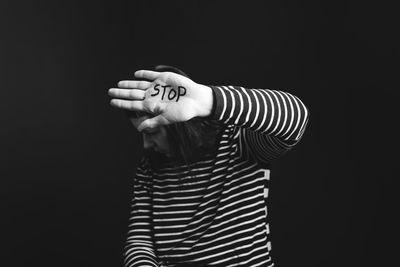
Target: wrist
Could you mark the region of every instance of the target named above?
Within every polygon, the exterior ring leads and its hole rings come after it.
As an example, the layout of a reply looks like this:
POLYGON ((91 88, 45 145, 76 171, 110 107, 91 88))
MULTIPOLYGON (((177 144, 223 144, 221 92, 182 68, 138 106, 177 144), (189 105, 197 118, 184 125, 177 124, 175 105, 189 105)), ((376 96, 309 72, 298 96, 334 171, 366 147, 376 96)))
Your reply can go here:
POLYGON ((214 96, 213 91, 210 87, 200 84, 196 84, 199 95, 200 96, 198 100, 197 112, 196 113, 197 117, 208 117, 212 115, 213 108, 214 102, 214 96))

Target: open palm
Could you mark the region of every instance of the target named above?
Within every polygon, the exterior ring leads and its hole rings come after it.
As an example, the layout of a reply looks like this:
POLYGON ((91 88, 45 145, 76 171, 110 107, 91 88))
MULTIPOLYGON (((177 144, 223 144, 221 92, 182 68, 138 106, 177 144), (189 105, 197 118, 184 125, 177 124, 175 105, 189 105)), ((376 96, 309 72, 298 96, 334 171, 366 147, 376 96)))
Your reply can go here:
POLYGON ((132 111, 137 111, 149 114, 152 118, 145 120, 139 125, 138 130, 140 131, 146 128, 152 128, 163 125, 186 121, 197 116, 207 116, 210 114, 213 100, 211 88, 196 83, 190 79, 181 75, 170 72, 158 72, 145 70, 141 70, 134 73, 136 78, 146 80, 130 80, 120 81, 117 88, 110 88, 109 95, 114 98, 111 101, 111 105, 115 107, 132 111))

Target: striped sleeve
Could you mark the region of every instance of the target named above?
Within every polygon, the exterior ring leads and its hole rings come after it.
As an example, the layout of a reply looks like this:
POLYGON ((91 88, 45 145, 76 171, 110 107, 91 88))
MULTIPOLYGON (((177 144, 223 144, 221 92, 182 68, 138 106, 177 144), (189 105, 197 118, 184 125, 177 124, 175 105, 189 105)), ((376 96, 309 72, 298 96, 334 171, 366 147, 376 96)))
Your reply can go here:
POLYGON ((251 152, 253 156, 262 163, 268 164, 272 160, 278 157, 287 151, 301 139, 308 121, 309 116, 309 112, 301 100, 293 95, 282 91, 263 89, 248 89, 236 86, 211 86, 214 94, 214 110, 211 118, 224 122, 226 124, 233 124, 241 128, 241 139, 246 143, 247 152, 251 152))
MULTIPOLYGON (((149 193, 149 191, 144 183, 135 177, 134 182, 134 195, 132 202, 127 238, 125 247, 124 264, 125 267, 154 267, 159 266, 157 258, 155 253, 153 241, 153 236, 151 232, 151 199, 149 193)), ((136 176, 140 176, 139 172, 136 176)))

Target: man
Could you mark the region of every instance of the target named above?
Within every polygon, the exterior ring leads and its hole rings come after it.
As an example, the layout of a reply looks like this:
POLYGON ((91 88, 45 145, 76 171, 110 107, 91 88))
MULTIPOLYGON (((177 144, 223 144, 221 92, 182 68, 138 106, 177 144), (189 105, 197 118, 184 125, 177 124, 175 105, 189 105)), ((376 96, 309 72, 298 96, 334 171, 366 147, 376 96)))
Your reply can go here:
POLYGON ((301 138, 308 122, 309 112, 301 101, 291 94, 279 91, 262 89, 247 89, 235 86, 207 86, 194 82, 178 69, 166 66, 158 66, 157 71, 141 70, 134 73, 137 80, 120 81, 117 88, 108 89, 112 106, 126 110, 135 128, 142 133, 144 146, 146 153, 138 167, 134 180, 134 194, 128 234, 125 250, 125 266, 273 266, 270 250, 264 197, 265 173, 271 162, 292 148, 301 138))

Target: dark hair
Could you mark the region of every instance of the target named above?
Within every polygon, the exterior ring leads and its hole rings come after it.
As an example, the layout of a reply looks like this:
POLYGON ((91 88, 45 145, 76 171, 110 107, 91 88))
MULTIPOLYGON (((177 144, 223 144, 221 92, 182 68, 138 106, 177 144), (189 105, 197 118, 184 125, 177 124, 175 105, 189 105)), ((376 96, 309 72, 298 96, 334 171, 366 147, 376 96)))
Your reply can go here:
MULTIPOLYGON (((194 118, 188 121, 169 125, 166 126, 168 138, 172 151, 174 157, 178 164, 183 163, 190 169, 190 164, 195 162, 201 158, 210 155, 210 156, 216 153, 216 143, 218 139, 221 127, 220 123, 214 120, 199 118, 194 118)), ((157 65, 154 69, 157 71, 170 71, 184 76, 190 78, 189 76, 178 68, 166 65, 157 65)))

